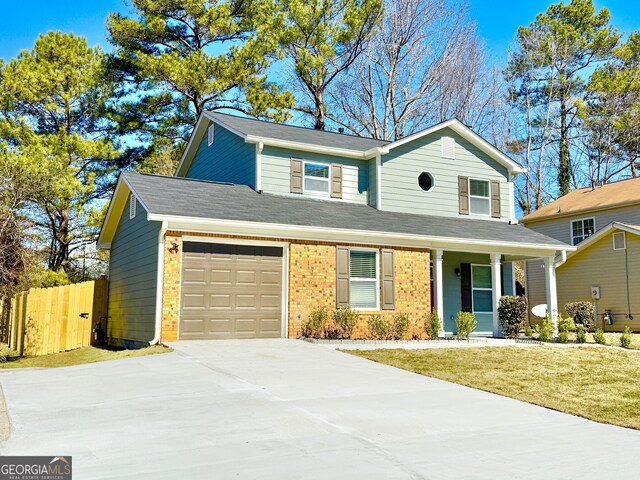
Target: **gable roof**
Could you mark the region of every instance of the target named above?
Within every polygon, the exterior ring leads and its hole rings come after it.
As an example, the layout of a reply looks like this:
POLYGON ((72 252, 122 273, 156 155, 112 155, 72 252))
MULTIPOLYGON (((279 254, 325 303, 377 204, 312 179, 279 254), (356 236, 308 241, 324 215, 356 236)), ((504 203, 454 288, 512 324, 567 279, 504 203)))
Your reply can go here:
MULTIPOLYGON (((320 236, 332 234, 348 235, 352 238, 364 239, 375 234, 394 241, 411 239, 427 249, 429 241, 443 241, 465 245, 473 244, 488 247, 496 246, 536 248, 542 250, 574 250, 570 246, 523 226, 488 220, 467 219, 381 211, 369 206, 350 203, 262 193, 257 192, 245 185, 228 184, 176 177, 168 177, 127 172, 121 174, 118 184, 126 184, 143 203, 148 213, 148 220, 198 225, 210 224, 215 221, 218 226, 241 226, 257 233, 259 228, 268 227, 283 232, 283 238, 292 231, 320 236)), ((99 242, 105 246, 110 243, 113 235, 112 225, 117 223, 120 216, 112 218, 108 214, 99 242)))
POLYGON ((281 124, 215 112, 205 111, 200 116, 177 168, 176 175, 184 174, 193 158, 198 145, 205 134, 206 126, 211 121, 244 139, 248 143, 267 145, 352 158, 361 158, 366 159, 385 154, 399 146, 446 128, 450 128, 499 163, 506 167, 509 173, 516 174, 525 171, 520 165, 457 119, 453 119, 437 124, 411 135, 393 142, 296 126, 281 124))
POLYGON ((600 187, 589 187, 575 190, 527 215, 520 219, 521 223, 552 219, 577 214, 636 204, 640 204, 640 178, 632 178, 606 184, 600 187))
POLYGON ((588 237, 577 245, 574 251, 567 253, 566 257, 561 259, 562 260, 556 263, 556 267, 563 265, 569 259, 579 253, 587 249, 613 231, 621 231, 635 235, 640 235, 640 226, 636 225, 627 224, 619 222, 611 222, 588 237))

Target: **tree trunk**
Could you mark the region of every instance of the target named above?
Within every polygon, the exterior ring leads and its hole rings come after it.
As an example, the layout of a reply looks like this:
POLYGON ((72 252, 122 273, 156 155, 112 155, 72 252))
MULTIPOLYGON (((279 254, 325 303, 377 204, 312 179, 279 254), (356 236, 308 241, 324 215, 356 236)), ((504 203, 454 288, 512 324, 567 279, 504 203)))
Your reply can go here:
POLYGON ((323 90, 319 90, 315 93, 314 98, 315 105, 314 118, 315 118, 314 129, 319 130, 325 130, 326 107, 324 103, 324 99, 323 90))
POLYGON ((566 101, 566 95, 563 94, 561 98, 560 111, 560 122, 561 120, 560 133, 559 160, 558 175, 559 197, 564 196, 570 192, 570 180, 571 176, 570 165, 570 156, 567 120, 568 115, 566 101))

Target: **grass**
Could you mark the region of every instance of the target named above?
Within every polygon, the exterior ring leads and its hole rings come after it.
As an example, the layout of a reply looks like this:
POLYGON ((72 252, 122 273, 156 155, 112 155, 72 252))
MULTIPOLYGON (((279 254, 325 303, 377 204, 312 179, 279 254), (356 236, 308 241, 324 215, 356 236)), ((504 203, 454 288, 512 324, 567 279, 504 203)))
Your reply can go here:
POLYGON ((28 368, 30 367, 53 368, 92 363, 126 358, 139 357, 169 352, 173 350, 160 344, 136 350, 116 350, 91 347, 86 347, 75 350, 53 354, 33 357, 20 357, 13 351, 6 348, 0 348, 0 354, 6 357, 6 363, 0 363, 0 369, 28 368))
POLYGON ((453 349, 396 350, 345 351, 355 355, 410 371, 513 398, 593 420, 599 422, 640 429, 640 354, 615 349, 534 347, 483 347, 479 348, 453 349))

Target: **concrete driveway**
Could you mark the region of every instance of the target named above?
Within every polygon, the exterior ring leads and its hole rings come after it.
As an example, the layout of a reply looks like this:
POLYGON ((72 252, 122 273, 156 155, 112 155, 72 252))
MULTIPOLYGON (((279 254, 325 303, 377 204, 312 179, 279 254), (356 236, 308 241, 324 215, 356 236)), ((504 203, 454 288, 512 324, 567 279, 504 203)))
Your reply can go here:
POLYGON ((1 455, 73 455, 75 478, 260 479, 419 479, 606 478, 638 478, 640 432, 599 424, 479 391, 416 375, 315 345, 293 340, 183 342, 174 345, 175 353, 59 369, 0 372, 12 426, 12 437, 0 447, 1 455))

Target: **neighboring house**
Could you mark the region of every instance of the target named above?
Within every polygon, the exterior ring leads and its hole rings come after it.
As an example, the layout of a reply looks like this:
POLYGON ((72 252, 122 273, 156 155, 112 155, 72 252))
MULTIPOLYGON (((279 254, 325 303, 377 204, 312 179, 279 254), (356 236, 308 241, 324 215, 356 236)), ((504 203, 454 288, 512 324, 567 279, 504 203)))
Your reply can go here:
MULTIPOLYGON (((596 187, 576 190, 524 217, 519 221, 527 227, 557 240, 575 245, 578 250, 556 259, 558 300, 561 314, 565 315, 564 305, 569 302, 580 301, 592 301, 596 307, 598 324, 608 331, 622 331, 626 325, 635 330, 640 330, 640 298, 636 293, 640 280, 640 178, 625 180, 596 187), (603 322, 605 314, 612 323, 603 322)), ((543 261, 527 261, 526 266, 526 289, 531 307, 546 302, 543 261)))
MULTIPOLYGON (((500 296, 514 291, 511 261, 554 256, 572 246, 514 224, 513 177, 522 171, 520 166, 457 120, 448 121, 392 143, 340 134, 264 122, 206 111, 200 118, 173 178, 124 172, 119 179, 99 239, 100 248, 110 249, 110 288, 108 334, 113 344, 133 345, 161 340, 212 338, 299 337, 302 323, 313 309, 352 306, 362 317, 405 313, 417 320, 434 308, 444 320, 445 332, 455 332, 455 315, 460 310, 475 312, 480 332, 499 334, 496 305, 500 296)), ((555 301, 555 273, 552 265, 547 271, 551 304, 555 301)), ((357 327, 364 332, 366 321, 357 327)))

